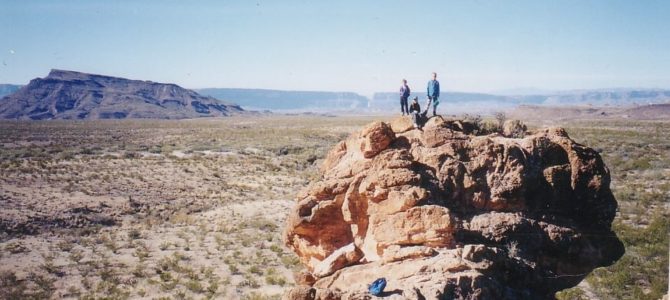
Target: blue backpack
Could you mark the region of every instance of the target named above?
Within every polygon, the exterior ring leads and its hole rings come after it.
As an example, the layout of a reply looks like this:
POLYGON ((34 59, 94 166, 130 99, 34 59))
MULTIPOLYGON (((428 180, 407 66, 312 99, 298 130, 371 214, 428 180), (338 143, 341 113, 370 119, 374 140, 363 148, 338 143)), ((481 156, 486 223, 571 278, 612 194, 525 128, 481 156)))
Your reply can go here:
POLYGON ((375 296, 380 296, 386 286, 386 282, 387 283, 385 278, 379 278, 369 285, 368 286, 369 293, 375 296))

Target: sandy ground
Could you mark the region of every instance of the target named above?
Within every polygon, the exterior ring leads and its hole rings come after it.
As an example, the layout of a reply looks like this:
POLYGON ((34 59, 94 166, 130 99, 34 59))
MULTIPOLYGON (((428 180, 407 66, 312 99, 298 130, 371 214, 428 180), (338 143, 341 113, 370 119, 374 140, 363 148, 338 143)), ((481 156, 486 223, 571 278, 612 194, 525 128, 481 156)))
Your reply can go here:
MULTIPOLYGON (((72 122, 0 123, 0 298, 90 299, 104 297, 116 299, 278 299, 285 288, 293 284, 293 273, 303 269, 297 257, 284 247, 281 238, 282 226, 297 192, 317 176, 321 160, 333 145, 372 120, 384 120, 390 117, 340 117, 275 116, 269 117, 161 121, 141 120, 72 122)), ((669 122, 608 121, 585 123, 581 121, 563 123, 572 137, 587 145, 602 149, 603 158, 612 171, 614 191, 620 204, 618 221, 643 230, 657 211, 669 211, 670 171, 669 122)), ((586 299, 599 299, 603 288, 597 278, 576 288, 586 299)), ((650 290, 652 279, 637 284, 642 291, 650 290)), ((644 269, 640 274, 656 273, 644 269)))
POLYGON ((66 122, 32 123, 26 127, 12 123, 4 124, 0 132, 2 161, 0 168, 0 210, 1 240, 0 271, 7 286, 3 286, 0 297, 79 298, 108 296, 114 298, 202 298, 251 299, 278 298, 285 287, 293 283, 292 273, 302 268, 295 256, 284 247, 280 237, 281 227, 297 191, 309 183, 310 177, 315 176, 320 159, 331 146, 369 120, 357 117, 333 127, 333 120, 325 118, 279 118, 215 119, 172 121, 91 122, 74 124, 66 122))

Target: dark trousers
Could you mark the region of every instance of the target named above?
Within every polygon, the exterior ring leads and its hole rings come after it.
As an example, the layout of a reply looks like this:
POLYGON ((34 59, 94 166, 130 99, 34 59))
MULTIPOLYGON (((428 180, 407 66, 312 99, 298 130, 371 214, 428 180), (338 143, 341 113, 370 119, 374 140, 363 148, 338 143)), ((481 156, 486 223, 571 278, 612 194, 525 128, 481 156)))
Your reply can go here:
POLYGON ((424 114, 425 116, 428 112, 428 110, 432 103, 433 112, 433 116, 436 116, 436 108, 439 104, 439 101, 437 96, 434 97, 428 96, 428 101, 426 105, 426 110, 425 108, 424 114))
POLYGON ((422 126, 421 117, 421 113, 417 111, 413 111, 412 114, 412 119, 413 125, 417 128, 421 128, 422 126))
POLYGON ((401 97, 400 99, 401 111, 402 115, 407 114, 409 115, 408 104, 408 97, 401 97))

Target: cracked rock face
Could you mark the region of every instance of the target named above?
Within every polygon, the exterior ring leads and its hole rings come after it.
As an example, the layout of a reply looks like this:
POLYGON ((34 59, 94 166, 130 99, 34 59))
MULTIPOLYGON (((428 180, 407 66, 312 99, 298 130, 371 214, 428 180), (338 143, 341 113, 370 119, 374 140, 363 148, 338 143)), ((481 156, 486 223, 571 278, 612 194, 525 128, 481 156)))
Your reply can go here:
MULTIPOLYGON (((458 121, 447 121, 436 117, 430 119, 422 131, 412 129, 408 118, 399 118, 389 123, 375 122, 336 145, 328 154, 322 166, 322 177, 299 193, 296 205, 288 218, 284 236, 286 245, 296 252, 311 274, 309 284, 288 290, 285 299, 358 299, 367 297, 367 285, 381 276, 387 279, 387 295, 400 298, 427 299, 552 298, 555 292, 576 285, 594 268, 611 264, 623 254, 623 246, 610 228, 617 205, 609 187, 610 179, 608 170, 595 150, 576 143, 560 128, 541 129, 520 139, 496 135, 476 136, 476 125, 458 121)), ((512 136, 524 135, 517 130, 512 136)))

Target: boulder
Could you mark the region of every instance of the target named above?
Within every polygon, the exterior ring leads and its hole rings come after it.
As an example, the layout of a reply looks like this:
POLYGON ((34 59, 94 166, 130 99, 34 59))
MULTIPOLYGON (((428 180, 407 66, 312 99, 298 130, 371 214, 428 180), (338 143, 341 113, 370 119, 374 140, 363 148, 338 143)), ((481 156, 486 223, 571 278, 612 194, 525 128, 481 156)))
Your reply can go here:
POLYGON ((552 298, 556 292, 577 285, 593 268, 610 265, 623 254, 624 248, 610 228, 618 204, 611 193, 609 171, 596 151, 572 141, 562 128, 546 128, 526 135, 506 134, 475 135, 479 130, 471 123, 434 117, 429 120, 422 131, 403 126, 407 116, 387 123, 375 122, 336 145, 323 161, 321 177, 299 193, 296 206, 290 213, 284 233, 284 241, 299 257, 311 274, 310 280, 300 280, 304 285, 287 291, 284 299, 367 299, 367 285, 379 277, 387 278, 387 296, 414 299, 447 299, 552 298))
POLYGON ((365 158, 369 158, 373 157, 383 150, 386 149, 396 136, 388 124, 381 122, 376 122, 367 126, 361 131, 360 136, 364 141, 360 144, 360 148, 365 158))
POLYGON ((411 114, 410 116, 404 116, 393 119, 389 124, 390 125, 392 130, 396 133, 401 133, 409 131, 414 129, 414 127, 411 114))

